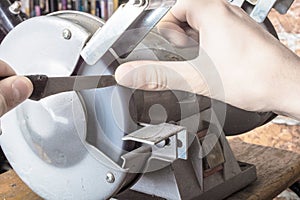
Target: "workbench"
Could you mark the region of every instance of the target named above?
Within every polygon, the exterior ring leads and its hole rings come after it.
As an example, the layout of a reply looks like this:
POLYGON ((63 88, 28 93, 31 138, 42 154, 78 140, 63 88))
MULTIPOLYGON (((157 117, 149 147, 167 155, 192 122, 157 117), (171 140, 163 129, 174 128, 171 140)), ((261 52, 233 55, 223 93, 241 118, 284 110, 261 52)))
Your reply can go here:
MULTIPOLYGON (((232 195, 227 199, 231 200, 240 199, 272 199, 299 179, 300 179, 300 154, 291 151, 244 142, 246 140, 250 140, 251 137, 256 138, 259 142, 260 132, 266 141, 270 141, 264 137, 276 137, 287 130, 291 130, 295 134, 300 134, 298 128, 292 127, 290 128, 286 126, 282 125, 268 124, 244 135, 232 137, 229 137, 229 142, 236 157, 240 161, 250 163, 255 165, 257 169, 257 181, 240 191, 232 195)), ((13 170, 7 172, 0 175, 0 199, 27 199, 34 200, 41 199, 28 188, 18 177, 13 170)), ((299 139, 294 141, 296 142, 300 140, 299 139)), ((129 197, 128 199, 133 199, 129 197)))

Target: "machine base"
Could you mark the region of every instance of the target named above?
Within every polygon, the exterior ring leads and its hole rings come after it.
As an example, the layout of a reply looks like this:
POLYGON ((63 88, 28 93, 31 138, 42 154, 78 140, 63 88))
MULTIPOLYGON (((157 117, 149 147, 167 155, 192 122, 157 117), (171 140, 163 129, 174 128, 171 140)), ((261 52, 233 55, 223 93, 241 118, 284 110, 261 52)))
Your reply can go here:
MULTIPOLYGON (((214 199, 214 200, 223 199, 236 192, 244 188, 251 183, 255 181, 257 177, 256 174, 256 168, 254 165, 242 162, 238 162, 239 165, 241 169, 241 173, 222 183, 211 189, 207 191, 206 191, 199 196, 193 199, 209 200, 214 199)), ((161 200, 165 199, 163 198, 142 193, 131 190, 127 190, 114 198, 112 199, 119 200, 133 200, 137 199, 150 200, 161 200)))

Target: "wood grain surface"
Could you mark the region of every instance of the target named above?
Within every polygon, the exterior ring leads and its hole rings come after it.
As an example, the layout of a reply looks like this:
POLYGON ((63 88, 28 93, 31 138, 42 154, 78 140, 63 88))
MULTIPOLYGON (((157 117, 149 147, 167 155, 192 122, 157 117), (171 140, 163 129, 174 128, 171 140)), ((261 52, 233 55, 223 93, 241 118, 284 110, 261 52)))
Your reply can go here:
POLYGON ((280 149, 257 145, 243 142, 240 138, 237 137, 230 139, 230 144, 232 148, 237 159, 244 162, 250 163, 255 165, 257 169, 257 181, 241 191, 231 196, 229 199, 233 199, 235 200, 239 199, 260 200, 271 199, 275 197, 291 185, 300 178, 300 154, 280 149))
POLYGON ((16 174, 13 170, 12 170, 0 175, 0 199, 3 200, 40 200, 41 198, 31 191, 22 181, 16 174))

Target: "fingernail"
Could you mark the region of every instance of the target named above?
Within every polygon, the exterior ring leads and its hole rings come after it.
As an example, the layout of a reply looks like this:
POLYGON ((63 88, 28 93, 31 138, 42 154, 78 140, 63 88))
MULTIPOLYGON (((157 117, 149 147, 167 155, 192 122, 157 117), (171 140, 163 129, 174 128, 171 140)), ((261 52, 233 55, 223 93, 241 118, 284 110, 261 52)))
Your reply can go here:
POLYGON ((29 97, 29 96, 31 93, 32 89, 30 81, 25 78, 21 77, 18 77, 12 84, 12 88, 14 93, 14 97, 16 101, 22 101, 29 97))

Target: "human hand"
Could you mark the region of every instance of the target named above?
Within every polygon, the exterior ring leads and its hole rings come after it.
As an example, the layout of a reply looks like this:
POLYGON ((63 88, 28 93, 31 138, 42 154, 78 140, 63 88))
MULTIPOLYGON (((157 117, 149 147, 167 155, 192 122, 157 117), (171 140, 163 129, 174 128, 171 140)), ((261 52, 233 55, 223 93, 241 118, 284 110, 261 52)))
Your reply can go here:
POLYGON ((32 92, 33 88, 33 86, 29 79, 25 77, 17 76, 13 76, 16 74, 10 66, 4 62, 0 60, 0 76, 12 76, 7 78, 0 81, 0 116, 1 116, 10 110, 29 97, 32 92))
POLYGON ((214 65, 202 66, 191 65, 191 62, 179 62, 137 61, 123 64, 116 70, 116 78, 119 84, 132 88, 138 88, 148 90, 182 90, 208 96, 225 102, 240 108, 251 111, 273 111, 282 114, 286 114, 300 118, 300 108, 298 114, 292 111, 289 104, 299 107, 291 99, 297 98, 291 95, 291 88, 298 92, 300 80, 299 58, 253 20, 242 9, 231 5, 226 0, 178 0, 176 4, 158 26, 159 31, 172 43, 177 46, 184 47, 195 43, 194 40, 199 41, 200 48, 206 52, 212 61, 214 65), (205 76, 212 70, 217 71, 220 79, 219 89, 210 89, 214 86, 208 84, 213 82, 210 77, 205 76), (223 96, 218 93, 222 90, 225 92, 223 96))

